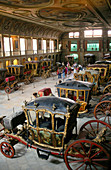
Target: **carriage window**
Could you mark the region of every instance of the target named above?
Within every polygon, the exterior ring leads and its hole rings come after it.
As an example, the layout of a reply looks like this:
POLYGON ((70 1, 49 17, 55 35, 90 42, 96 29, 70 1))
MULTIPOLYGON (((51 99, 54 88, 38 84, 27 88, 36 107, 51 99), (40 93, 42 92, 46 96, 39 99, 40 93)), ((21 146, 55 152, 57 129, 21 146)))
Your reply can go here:
POLYGON ((104 76, 104 74, 105 70, 103 69, 101 69, 101 71, 100 75, 103 76, 104 76))
POLYGON ((68 98, 72 99, 72 100, 76 101, 76 91, 68 90, 68 98))
POLYGON ((12 69, 12 73, 15 74, 15 71, 13 67, 12 69))
POLYGON ((47 63, 45 62, 44 61, 43 66, 47 66, 47 63))
POLYGON ((33 63, 33 68, 36 69, 35 63, 34 65, 33 63))
POLYGON ((18 74, 18 68, 16 68, 16 74, 18 74))
POLYGON ((32 64, 29 64, 29 69, 32 69, 32 64))
POLYGON ((48 62, 48 66, 50 66, 50 62, 48 62))
POLYGON ((26 69, 28 69, 28 64, 26 64, 26 69))
POLYGON ((33 110, 27 110, 27 113, 30 126, 31 125, 36 126, 36 112, 33 110))
POLYGON ((61 97, 66 97, 66 90, 62 89, 61 90, 61 97))
POLYGON ((54 119, 54 125, 55 131, 59 132, 63 132, 65 127, 66 117, 63 115, 61 115, 55 114, 54 119))
POLYGON ((51 114, 48 112, 44 111, 40 111, 38 112, 39 126, 41 128, 52 129, 52 121, 51 114))
POLYGON ((11 68, 7 69, 9 70, 9 73, 11 73, 11 68))
POLYGON ((84 91, 79 91, 78 94, 79 92, 78 96, 79 94, 79 99, 82 101, 84 101, 84 91))

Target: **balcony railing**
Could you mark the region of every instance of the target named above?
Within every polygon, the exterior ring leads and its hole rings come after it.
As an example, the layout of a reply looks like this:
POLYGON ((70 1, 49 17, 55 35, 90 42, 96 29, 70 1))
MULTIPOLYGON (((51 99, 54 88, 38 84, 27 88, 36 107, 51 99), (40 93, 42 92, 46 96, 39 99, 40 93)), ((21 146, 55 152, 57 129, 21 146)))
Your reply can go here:
POLYGON ((0 57, 4 57, 15 56, 28 55, 32 55, 39 54, 37 55, 41 54, 44 54, 49 53, 47 54, 52 53, 61 52, 61 50, 55 49, 50 49, 52 50, 49 49, 47 50, 25 50, 19 51, 21 50, 11 51, 5 51, 3 54, 3 51, 0 51, 0 57))

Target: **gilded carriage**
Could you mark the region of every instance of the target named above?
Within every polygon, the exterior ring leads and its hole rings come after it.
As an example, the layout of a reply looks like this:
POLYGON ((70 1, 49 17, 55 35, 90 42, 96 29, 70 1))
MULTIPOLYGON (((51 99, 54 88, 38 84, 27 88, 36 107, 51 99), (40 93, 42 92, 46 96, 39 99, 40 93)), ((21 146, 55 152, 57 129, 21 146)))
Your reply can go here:
POLYGON ((22 81, 26 84, 32 83, 34 81, 33 76, 33 74, 31 70, 29 71, 25 71, 25 66, 23 65, 10 65, 7 67, 8 71, 8 75, 12 76, 16 76, 14 77, 16 78, 18 82, 22 81))
POLYGON ((24 63, 25 67, 26 72, 27 71, 30 71, 31 70, 33 75, 36 76, 40 76, 41 74, 41 67, 42 69, 41 65, 41 61, 37 60, 38 61, 33 60, 31 61, 27 61, 24 63))
POLYGON ((92 94, 94 94, 94 95, 98 93, 99 91, 99 83, 100 85, 99 80, 100 74, 99 76, 99 71, 95 70, 83 70, 81 71, 77 72, 79 73, 74 73, 74 79, 82 81, 85 81, 93 83, 94 85, 92 89, 92 94))
POLYGON ((43 78, 47 78, 51 76, 50 75, 53 63, 53 60, 48 58, 45 58, 41 60, 41 66, 42 70, 41 71, 41 75, 43 78))
POLYGON ((91 98, 91 92, 94 85, 93 83, 89 82, 81 81, 77 80, 73 80, 71 81, 66 81, 56 85, 58 96, 61 97, 68 98, 77 102, 81 104, 81 106, 78 113, 80 114, 82 113, 86 113, 88 111, 89 103, 89 102, 91 98))
POLYGON ((99 71, 100 78, 99 82, 100 80, 100 84, 102 84, 106 82, 107 80, 108 82, 109 74, 109 70, 108 72, 109 68, 108 70, 108 65, 102 64, 91 64, 87 66, 86 69, 90 70, 94 70, 99 71))
POLYGON ((106 169, 110 167, 111 138, 109 136, 111 133, 111 127, 106 123, 99 120, 93 120, 89 121, 82 125, 78 134, 77 133, 77 114, 81 104, 76 103, 72 100, 57 97, 53 96, 40 97, 30 102, 25 102, 25 106, 22 107, 24 111, 20 111, 14 114, 9 117, 1 117, 0 120, 1 125, 0 128, 0 138, 2 138, 2 143, 1 141, 0 148, 1 152, 5 157, 10 158, 14 157, 16 153, 14 147, 19 142, 29 147, 37 150, 38 157, 44 159, 48 159, 50 155, 57 156, 60 158, 63 158, 68 169, 73 170, 81 170, 81 166, 85 170, 91 169, 95 169, 99 170, 101 168, 106 169))

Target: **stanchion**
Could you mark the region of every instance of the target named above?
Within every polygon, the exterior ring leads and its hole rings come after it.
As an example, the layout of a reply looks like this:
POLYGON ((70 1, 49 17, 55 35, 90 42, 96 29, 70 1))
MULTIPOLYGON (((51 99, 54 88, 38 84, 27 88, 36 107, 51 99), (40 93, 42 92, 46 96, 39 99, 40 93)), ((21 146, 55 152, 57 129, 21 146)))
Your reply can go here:
POLYGON ((47 84, 46 79, 45 77, 45 84, 47 84))
POLYGON ((10 100, 9 95, 7 92, 7 96, 8 100, 10 100))
POLYGON ((15 113, 14 108, 13 106, 13 113, 15 113))
POLYGON ((35 83, 33 81, 33 88, 35 88, 35 83))
POLYGON ((23 89, 24 90, 22 87, 22 94, 24 93, 23 89))

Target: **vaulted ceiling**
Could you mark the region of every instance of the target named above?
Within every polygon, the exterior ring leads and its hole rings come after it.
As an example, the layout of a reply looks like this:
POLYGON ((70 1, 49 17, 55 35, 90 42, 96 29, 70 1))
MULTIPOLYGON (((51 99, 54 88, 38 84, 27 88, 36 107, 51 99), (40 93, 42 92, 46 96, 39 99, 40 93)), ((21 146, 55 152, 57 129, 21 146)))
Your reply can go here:
POLYGON ((98 28, 102 28, 104 27, 110 29, 111 27, 111 0, 0 0, 0 15, 7 16, 13 18, 18 19, 32 23, 33 23, 52 28, 58 30, 62 32, 65 32, 84 29, 98 28))

